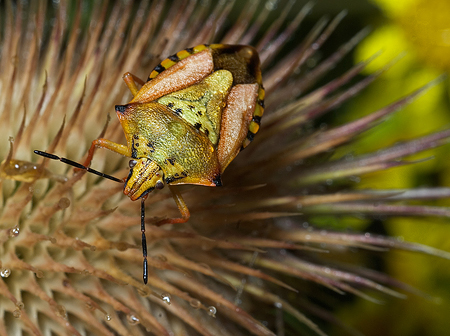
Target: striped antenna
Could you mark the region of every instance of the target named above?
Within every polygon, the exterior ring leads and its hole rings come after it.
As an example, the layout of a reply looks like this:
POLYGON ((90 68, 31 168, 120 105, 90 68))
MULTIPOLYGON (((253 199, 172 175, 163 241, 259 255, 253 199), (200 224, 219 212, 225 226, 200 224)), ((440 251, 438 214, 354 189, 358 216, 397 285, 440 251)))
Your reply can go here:
POLYGON ((123 180, 110 175, 106 174, 85 166, 77 162, 52 154, 37 150, 34 150, 34 153, 41 156, 54 160, 58 160, 62 162, 77 168, 85 170, 88 172, 95 174, 104 178, 105 178, 121 183, 125 182, 123 180))

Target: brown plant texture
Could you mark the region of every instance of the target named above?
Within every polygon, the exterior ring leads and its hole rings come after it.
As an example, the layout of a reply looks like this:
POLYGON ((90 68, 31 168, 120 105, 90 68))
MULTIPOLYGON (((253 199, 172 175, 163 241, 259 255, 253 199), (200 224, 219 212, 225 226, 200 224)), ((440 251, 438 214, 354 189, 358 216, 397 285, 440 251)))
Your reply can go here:
MULTIPOLYGON (((450 216, 449 208, 429 205, 423 201, 450 197, 448 188, 428 188, 405 190, 361 190, 354 187, 360 175, 413 163, 404 158, 448 142, 449 129, 358 156, 349 154, 339 158, 331 156, 337 148, 352 141, 427 90, 434 82, 379 110, 343 125, 321 128, 318 119, 356 95, 380 75, 357 76, 367 63, 359 63, 323 85, 316 85, 368 33, 362 30, 328 57, 316 56, 344 17, 344 12, 331 20, 321 19, 310 31, 301 31, 300 25, 312 6, 306 5, 292 20, 286 21, 293 2, 285 3, 280 15, 273 19, 271 2, 248 1, 235 20, 230 14, 237 5, 231 1, 154 1, 150 2, 4 1, 0 3, 0 156, 4 159, 0 167, 1 187, 0 244, 0 335, 294 335, 303 329, 319 335, 325 334, 312 320, 340 324, 318 301, 309 300, 312 291, 347 293, 376 301, 375 292, 402 298, 411 288, 387 276, 356 265, 339 263, 336 255, 372 250, 403 249, 449 258, 449 254, 430 247, 367 233, 315 229, 309 219, 318 214, 337 216, 346 215, 370 218, 382 216, 450 216), (187 47, 209 42, 254 45, 260 53, 266 96, 266 114, 254 142, 237 157, 224 174, 224 188, 185 186, 180 189, 193 215, 185 225, 152 226, 159 218, 179 216, 168 189, 152 193, 146 202, 150 271, 148 285, 143 285, 139 202, 132 202, 122 194, 123 185, 33 155, 34 148, 82 162, 92 140, 99 136, 115 106, 131 100, 121 76, 128 70, 144 79, 163 58, 187 47), (313 59, 318 62, 314 67, 308 66, 313 59)), ((121 178, 127 175, 127 159, 103 150, 96 150, 92 168, 121 178)), ((114 116, 107 127, 105 138, 125 144, 122 128, 114 116)))

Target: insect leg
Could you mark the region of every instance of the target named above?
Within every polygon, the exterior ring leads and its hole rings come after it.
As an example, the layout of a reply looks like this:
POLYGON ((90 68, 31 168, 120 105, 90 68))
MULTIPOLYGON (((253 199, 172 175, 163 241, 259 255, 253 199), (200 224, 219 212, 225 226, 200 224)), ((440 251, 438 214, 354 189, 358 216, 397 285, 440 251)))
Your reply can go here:
POLYGON ((96 147, 105 148, 117 153, 121 155, 130 157, 132 155, 129 151, 127 146, 119 144, 103 138, 100 138, 93 141, 89 150, 88 155, 83 165, 87 167, 89 166, 92 160, 94 153, 96 147))
POLYGON ((141 223, 142 243, 143 263, 143 280, 144 284, 147 284, 148 280, 148 272, 147 251, 147 246, 145 232, 145 201, 146 197, 141 198, 141 223))
POLYGON ((145 84, 144 81, 143 81, 134 75, 129 72, 128 72, 123 75, 123 79, 127 86, 131 92, 134 98, 136 95, 138 91, 137 87, 136 82, 142 86, 145 84))
POLYGON ((176 187, 168 185, 171 192, 174 200, 177 205, 182 217, 180 218, 170 218, 162 220, 156 223, 155 225, 159 226, 165 224, 172 224, 183 223, 187 222, 190 216, 190 213, 188 208, 181 195, 181 194, 176 187))

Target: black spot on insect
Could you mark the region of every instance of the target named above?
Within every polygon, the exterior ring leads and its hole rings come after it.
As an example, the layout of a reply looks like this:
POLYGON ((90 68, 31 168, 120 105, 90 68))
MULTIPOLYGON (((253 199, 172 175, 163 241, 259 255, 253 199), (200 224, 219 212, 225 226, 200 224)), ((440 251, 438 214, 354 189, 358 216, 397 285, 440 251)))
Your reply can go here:
POLYGON ((188 175, 186 171, 182 171, 181 174, 183 177, 187 177, 188 175))
POLYGON ((133 137, 132 142, 132 144, 131 149, 132 147, 131 156, 133 158, 137 158, 137 151, 135 147, 135 141, 133 137))
POLYGON ((159 73, 160 73, 166 69, 160 64, 158 64, 154 69, 154 71, 158 72, 159 73))
POLYGON ((179 57, 175 54, 170 56, 167 58, 174 62, 178 62, 179 61, 179 57))
POLYGON ((205 129, 204 132, 206 135, 207 136, 209 136, 209 132, 210 133, 208 129, 205 129))
POLYGON ((260 125, 261 119, 261 117, 259 116, 253 116, 252 121, 253 121, 259 125, 260 125))
POLYGON ((188 105, 189 108, 193 110, 195 107, 196 106, 190 105, 188 105))
POLYGON ((194 51, 194 49, 192 48, 188 48, 184 49, 189 53, 192 54, 194 51))
POLYGON ((126 110, 127 106, 125 105, 115 105, 115 109, 117 112, 124 113, 126 110))
POLYGON ((168 164, 168 163, 172 165, 173 167, 175 160, 173 159, 169 158, 165 160, 165 163, 168 164))
POLYGON ((260 100, 258 99, 257 103, 262 107, 264 108, 265 107, 264 100, 260 100))
POLYGON ((175 175, 171 176, 165 178, 165 183, 168 184, 169 184, 177 180, 184 178, 186 176, 180 176, 177 172, 175 175))
POLYGON ((202 127, 202 124, 197 122, 197 123, 194 124, 194 128, 198 130, 202 127))
POLYGON ((152 154, 155 150, 154 145, 153 146, 152 142, 148 142, 147 145, 149 148, 151 153, 152 151, 152 154))
POLYGON ((134 139, 138 140, 139 138, 140 137, 136 134, 134 134, 133 137, 134 139))
POLYGON ((201 111, 197 111, 196 114, 201 117, 203 115, 201 111))
POLYGON ((175 112, 178 116, 182 115, 182 109, 181 108, 177 108, 176 110, 175 108, 175 112))
POLYGON ((247 138, 249 141, 253 141, 255 135, 256 134, 250 131, 249 130, 247 134, 247 138))
POLYGON ((174 104, 173 103, 169 103, 168 102, 167 107, 172 108, 173 108, 174 104))
POLYGON ((221 176, 222 175, 218 174, 213 178, 212 182, 217 186, 222 186, 221 176))
POLYGON ((139 143, 135 143, 135 147, 139 147, 139 143))

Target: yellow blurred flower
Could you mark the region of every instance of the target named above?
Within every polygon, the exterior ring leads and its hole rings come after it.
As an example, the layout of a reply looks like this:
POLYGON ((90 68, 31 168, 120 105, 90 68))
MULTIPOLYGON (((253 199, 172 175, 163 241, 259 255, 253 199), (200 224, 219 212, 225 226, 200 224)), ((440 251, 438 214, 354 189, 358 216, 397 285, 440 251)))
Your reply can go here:
MULTIPOLYGON (((400 1, 372 0, 382 9, 387 19, 385 24, 376 29, 358 47, 355 53, 355 61, 359 62, 380 53, 365 69, 367 75, 379 70, 394 59, 402 58, 382 74, 379 79, 364 93, 352 102, 352 112, 347 117, 351 119, 371 112, 380 107, 395 101, 396 97, 403 96, 442 74, 450 68, 450 46, 448 34, 450 34, 450 2, 443 0, 404 0, 400 1)), ((432 89, 428 94, 421 97, 413 104, 394 115, 388 123, 379 127, 357 144, 356 152, 365 152, 416 136, 423 135, 450 123, 446 93, 446 83, 444 82, 432 89)), ((386 182, 384 186, 394 188, 411 186, 418 168, 420 172, 432 171, 438 165, 442 166, 443 162, 435 161, 397 170, 400 179, 394 179, 391 171, 386 174, 386 182)), ((433 153, 428 152, 414 159, 430 157, 433 153)), ((372 181, 380 184, 380 172, 372 181)), ((362 188, 369 186, 372 182, 368 179, 362 188)))
MULTIPOLYGON (((352 102, 351 112, 346 116, 351 119, 368 114, 404 95, 450 69, 450 0, 370 0, 382 9, 385 19, 384 23, 373 31, 357 48, 355 54, 355 62, 361 62, 380 52, 380 55, 365 68, 366 74, 371 74, 381 69, 394 59, 401 56, 400 60, 380 75, 373 85, 352 102)), ((448 310, 448 300, 443 299, 438 309, 437 300, 415 297, 403 302, 387 300, 380 307, 368 304, 360 300, 338 314, 345 320, 355 316, 365 316, 355 321, 355 327, 365 335, 443 335, 449 326, 448 317, 440 313, 448 310)), ((442 129, 450 123, 448 100, 448 80, 435 87, 411 105, 393 115, 387 122, 370 131, 365 137, 352 146, 352 150, 357 154, 369 152, 390 144, 429 133, 433 129, 442 129)), ((449 173, 450 165, 445 159, 432 159, 418 164, 376 172, 366 176, 359 184, 358 188, 408 188, 416 186, 430 186, 433 182, 447 187, 450 183, 449 173)), ((448 281, 450 275, 446 267, 440 262, 432 263, 425 259, 418 262, 417 256, 407 255, 403 253, 393 253, 384 266, 398 279, 435 296, 445 298, 448 294, 448 281)), ((383 223, 384 227, 390 235, 444 249, 449 249, 447 220, 439 224, 432 223, 427 219, 393 218, 383 223), (426 234, 419 228, 424 225, 428 226, 426 234)), ((440 149, 435 149, 407 159, 412 160, 426 159, 433 156, 437 158, 444 153, 440 149)))

